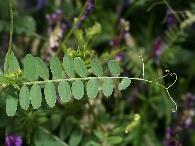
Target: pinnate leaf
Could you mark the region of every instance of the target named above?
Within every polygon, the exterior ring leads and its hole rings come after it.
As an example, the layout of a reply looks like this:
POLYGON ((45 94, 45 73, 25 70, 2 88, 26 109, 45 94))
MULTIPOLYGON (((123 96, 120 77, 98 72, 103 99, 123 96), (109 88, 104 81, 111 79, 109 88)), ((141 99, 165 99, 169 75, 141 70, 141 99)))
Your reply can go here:
POLYGON ((53 83, 48 83, 45 85, 44 92, 45 98, 47 103, 49 106, 49 107, 53 108, 55 106, 56 100, 56 92, 55 87, 53 83))
POLYGON ((110 71, 112 75, 116 77, 120 75, 120 67, 116 61, 112 60, 108 62, 108 66, 110 71))
POLYGON ((94 98, 97 96, 98 92, 98 84, 97 79, 92 79, 87 82, 87 87, 86 88, 88 97, 93 99, 94 98))
POLYGON ((40 86, 36 84, 34 84, 31 88, 30 93, 30 97, 31 103, 34 109, 38 109, 41 105, 42 101, 42 95, 40 86))
POLYGON ((84 62, 80 57, 76 57, 74 60, 74 67, 78 75, 82 77, 87 77, 87 69, 84 62))
POLYGON ((74 98, 78 100, 82 98, 84 94, 84 86, 82 81, 81 80, 77 80, 72 83, 72 87, 71 90, 72 88, 72 93, 74 97, 74 98))
POLYGON ((27 110, 29 106, 30 102, 30 93, 28 87, 25 85, 24 84, 20 90, 19 97, 20 105, 22 109, 27 110))
POLYGON ((103 87, 103 94, 108 97, 109 96, 112 94, 114 86, 113 85, 113 80, 109 78, 102 80, 104 81, 103 84, 102 89, 103 87))
POLYGON ((71 97, 71 91, 69 83, 67 81, 63 81, 59 83, 58 89, 59 95, 63 103, 70 101, 71 97))

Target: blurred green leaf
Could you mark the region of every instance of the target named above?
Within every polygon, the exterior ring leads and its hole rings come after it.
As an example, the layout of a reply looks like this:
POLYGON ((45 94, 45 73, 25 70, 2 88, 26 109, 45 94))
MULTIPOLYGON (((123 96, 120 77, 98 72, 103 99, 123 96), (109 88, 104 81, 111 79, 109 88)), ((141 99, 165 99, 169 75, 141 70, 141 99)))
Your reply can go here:
POLYGON ((79 128, 75 128, 71 134, 70 136, 69 143, 70 146, 78 146, 80 143, 82 139, 83 135, 83 131, 79 128))

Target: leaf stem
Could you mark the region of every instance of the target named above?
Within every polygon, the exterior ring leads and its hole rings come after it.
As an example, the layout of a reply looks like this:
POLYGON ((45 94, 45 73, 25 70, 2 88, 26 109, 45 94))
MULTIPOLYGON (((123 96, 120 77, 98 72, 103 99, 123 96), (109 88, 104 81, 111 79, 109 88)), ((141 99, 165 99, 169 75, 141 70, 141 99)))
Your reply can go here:
POLYGON ((53 82, 69 81, 82 80, 98 79, 128 79, 126 78, 133 80, 138 80, 148 82, 153 82, 142 78, 135 78, 121 77, 86 77, 84 78, 74 78, 60 79, 52 80, 38 81, 25 82, 22 84, 26 85, 39 84, 43 84, 53 82))

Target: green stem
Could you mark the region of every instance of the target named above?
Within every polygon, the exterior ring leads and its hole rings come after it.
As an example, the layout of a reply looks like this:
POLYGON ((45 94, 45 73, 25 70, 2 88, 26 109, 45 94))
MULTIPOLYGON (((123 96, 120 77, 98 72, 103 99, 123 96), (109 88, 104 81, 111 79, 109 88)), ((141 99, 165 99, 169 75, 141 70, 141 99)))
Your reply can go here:
POLYGON ((13 39, 12 41, 13 33, 13 18, 14 20, 13 15, 13 0, 9 0, 10 14, 10 27, 9 38, 9 42, 8 53, 10 53, 12 49, 12 43, 13 39))
POLYGON ((125 79, 138 80, 148 82, 153 82, 142 78, 135 78, 121 77, 86 77, 84 78, 75 78, 61 79, 52 80, 38 81, 25 82, 22 84, 27 85, 38 84, 42 84, 54 82, 68 81, 83 80, 98 79, 125 79))
MULTIPOLYGON (((74 24, 73 25, 71 29, 68 33, 64 39, 61 43, 61 46, 60 49, 59 48, 56 54, 57 56, 59 54, 61 49, 63 49, 63 45, 62 44, 66 44, 67 42, 67 41, 77 27, 79 21, 87 6, 87 0, 83 8, 82 9, 81 13, 80 13, 78 18, 78 22, 77 22, 74 24)), ((63 50, 64 52, 66 51, 64 50, 63 50)))
POLYGON ((62 140, 58 137, 54 135, 49 131, 43 127, 39 127, 39 129, 43 131, 45 133, 49 135, 55 140, 59 142, 64 146, 68 146, 68 144, 67 144, 62 140))

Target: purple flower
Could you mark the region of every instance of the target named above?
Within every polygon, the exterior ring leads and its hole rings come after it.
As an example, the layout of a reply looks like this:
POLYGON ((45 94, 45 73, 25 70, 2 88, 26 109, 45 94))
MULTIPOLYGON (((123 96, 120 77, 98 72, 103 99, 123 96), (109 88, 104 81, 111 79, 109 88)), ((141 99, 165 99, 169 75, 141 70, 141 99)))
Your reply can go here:
POLYGON ((158 64, 160 63, 160 58, 162 53, 164 49, 164 45, 163 40, 159 37, 158 37, 154 40, 153 47, 153 51, 151 55, 152 55, 152 58, 154 58, 155 63, 158 64))
POLYGON ((167 127, 166 134, 166 138, 168 138, 168 139, 174 136, 174 132, 172 128, 171 130, 170 126, 168 129, 167 127))
POLYGON ((162 51, 162 40, 159 36, 156 40, 155 38, 154 45, 154 49, 156 57, 159 57, 161 55, 162 51))
POLYGON ((86 8, 81 17, 80 16, 80 21, 77 26, 79 28, 80 28, 84 20, 88 17, 89 17, 89 16, 95 8, 95 1, 93 0, 87 0, 86 7, 86 8))
POLYGON ((166 129, 166 138, 163 143, 164 143, 165 146, 181 146, 181 144, 175 137, 175 133, 173 129, 169 127, 169 128, 166 129))
POLYGON ((36 3, 36 8, 37 10, 41 10, 43 8, 48 4, 48 0, 36 0, 37 4, 36 3))
POLYGON ((125 56, 121 53, 119 53, 115 56, 115 60, 118 62, 120 62, 124 57, 125 56))
POLYGON ((22 146, 22 140, 21 136, 20 136, 13 134, 7 134, 6 137, 5 141, 6 145, 7 146, 22 146))
POLYGON ((176 24, 176 19, 173 13, 170 12, 170 10, 167 10, 166 14, 167 12, 166 16, 167 15, 166 23, 167 27, 167 29, 168 29, 172 27, 172 26, 176 24))

